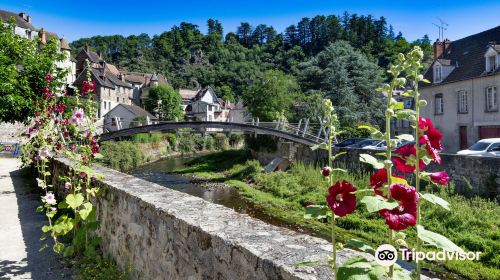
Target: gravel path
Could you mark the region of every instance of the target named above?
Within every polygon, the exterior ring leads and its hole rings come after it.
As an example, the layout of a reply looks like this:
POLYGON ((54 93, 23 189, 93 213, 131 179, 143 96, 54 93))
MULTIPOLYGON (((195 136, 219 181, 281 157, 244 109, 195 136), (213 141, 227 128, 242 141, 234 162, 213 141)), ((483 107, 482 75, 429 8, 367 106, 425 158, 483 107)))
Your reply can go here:
POLYGON ((35 208, 39 205, 39 199, 37 195, 30 192, 23 181, 19 170, 20 160, 11 158, 0 158, 0 279, 32 279, 36 280, 49 279, 59 280, 60 279, 71 279, 71 270, 67 268, 63 267, 62 263, 58 256, 49 247, 40 253, 39 250, 43 243, 39 239, 41 235, 40 227, 47 223, 44 215, 35 212, 35 208))

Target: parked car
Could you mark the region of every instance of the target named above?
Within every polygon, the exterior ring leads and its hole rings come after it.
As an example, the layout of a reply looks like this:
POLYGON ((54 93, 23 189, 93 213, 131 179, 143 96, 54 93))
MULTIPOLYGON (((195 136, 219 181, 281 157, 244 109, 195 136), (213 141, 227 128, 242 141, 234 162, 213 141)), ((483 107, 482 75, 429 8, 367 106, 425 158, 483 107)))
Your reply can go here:
POLYGON ((372 145, 368 145, 364 147, 363 148, 363 149, 374 150, 385 150, 387 145, 385 140, 375 140, 378 142, 374 142, 372 145))
POLYGON ((500 138, 487 138, 489 139, 484 139, 480 140, 467 149, 465 150, 458 151, 457 154, 460 155, 482 156, 489 157, 500 157, 500 138))
POLYGON ((372 139, 367 139, 362 141, 361 141, 352 145, 348 146, 350 148, 363 148, 367 146, 376 144, 382 140, 372 139))
POLYGON ((368 138, 348 138, 334 145, 334 147, 346 147, 357 143, 367 139, 368 138))

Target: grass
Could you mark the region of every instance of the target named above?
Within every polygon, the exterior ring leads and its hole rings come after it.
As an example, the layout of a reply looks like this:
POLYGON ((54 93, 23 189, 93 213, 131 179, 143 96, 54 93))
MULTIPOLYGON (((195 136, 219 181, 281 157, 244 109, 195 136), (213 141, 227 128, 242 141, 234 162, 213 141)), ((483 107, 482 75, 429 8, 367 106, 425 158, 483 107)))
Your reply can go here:
MULTIPOLYGON (((311 230, 314 235, 327 238, 330 234, 330 226, 321 222, 302 218, 306 201, 324 205, 326 193, 326 181, 321 175, 318 168, 302 164, 295 164, 286 172, 263 173, 257 161, 247 161, 249 155, 244 151, 227 151, 203 156, 188 162, 187 166, 176 172, 183 174, 192 174, 228 184, 238 190, 241 195, 271 216, 291 224, 295 224, 311 230)), ((426 266, 445 275, 449 272, 468 279, 500 279, 500 218, 500 206, 495 202, 479 198, 468 199, 453 193, 452 187, 444 190, 435 190, 436 194, 449 202, 451 211, 447 211, 437 206, 427 203, 422 203, 423 222, 426 229, 445 235, 467 251, 482 251, 480 262, 462 261, 448 261, 442 264, 438 263, 426 264, 426 266)), ((368 213, 363 205, 358 203, 356 211, 352 214, 338 219, 338 238, 342 242, 352 238, 360 239, 374 247, 387 242, 387 227, 378 214, 368 213)), ((369 174, 339 175, 338 180, 346 179, 355 184, 358 189, 368 188, 369 174)), ((407 243, 412 247, 415 243, 416 233, 414 228, 405 231, 407 243)), ((431 246, 425 250, 434 250, 431 246)))

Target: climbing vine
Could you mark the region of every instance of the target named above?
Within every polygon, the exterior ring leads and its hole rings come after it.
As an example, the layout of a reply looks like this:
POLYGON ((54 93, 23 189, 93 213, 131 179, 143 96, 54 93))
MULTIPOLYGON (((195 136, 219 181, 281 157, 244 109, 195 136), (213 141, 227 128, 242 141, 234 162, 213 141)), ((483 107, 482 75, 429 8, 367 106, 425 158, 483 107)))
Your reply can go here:
MULTIPOLYGON (((96 112, 92 101, 95 94, 95 84, 89 79, 84 81, 81 90, 71 95, 63 89, 62 83, 51 74, 46 74, 45 79, 46 84, 40 98, 35 101, 36 109, 34 119, 26 134, 26 139, 22 146, 22 160, 24 165, 33 165, 37 171, 37 185, 42 191, 41 204, 36 210, 45 214, 48 221, 48 225, 43 226, 41 240, 52 239, 54 251, 65 256, 77 254, 93 255, 100 239, 93 232, 99 225, 92 199, 99 193, 99 188, 93 186, 92 181, 99 176, 91 167, 94 160, 100 157, 98 140, 94 124, 96 120, 96 112), (53 160, 57 157, 63 157, 71 160, 71 165, 68 173, 55 179, 52 169, 53 160), (58 189, 54 184, 55 180, 64 182, 64 186, 58 189)), ((47 248, 49 243, 45 243, 42 249, 47 248)))

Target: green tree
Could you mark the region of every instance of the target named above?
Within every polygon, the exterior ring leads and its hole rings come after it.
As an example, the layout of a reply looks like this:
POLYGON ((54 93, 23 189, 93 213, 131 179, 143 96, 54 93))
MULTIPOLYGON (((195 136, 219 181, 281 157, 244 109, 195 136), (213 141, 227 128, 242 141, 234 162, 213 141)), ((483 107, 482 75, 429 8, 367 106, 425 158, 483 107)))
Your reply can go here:
POLYGON ((34 114, 34 101, 41 98, 44 87, 46 83, 44 78, 47 74, 51 74, 56 81, 60 81, 64 75, 64 71, 56 72, 56 61, 61 60, 64 56, 58 52, 57 44, 57 40, 53 39, 44 44, 39 44, 39 40, 32 40, 15 35, 13 31, 15 25, 13 20, 6 24, 0 21, 0 122, 13 122, 17 121, 26 122, 28 118, 34 114))
POLYGON ((379 86, 383 79, 381 69, 373 62, 369 61, 365 55, 358 50, 356 50, 348 43, 344 41, 339 41, 327 47, 327 48, 309 61, 301 65, 301 70, 299 74, 301 84, 303 88, 323 91, 332 102, 337 109, 341 126, 350 126, 362 123, 372 123, 381 124, 384 115, 382 109, 382 99, 380 95, 376 90, 379 86))
POLYGON ((243 98, 247 106, 249 111, 253 117, 257 117, 262 121, 269 121, 276 120, 278 116, 283 112, 288 119, 293 117, 291 108, 294 104, 294 97, 299 94, 300 88, 293 76, 287 75, 281 71, 273 70, 269 70, 263 74, 263 76, 255 81, 244 94, 243 98))
POLYGON ((155 114, 162 120, 173 120, 182 118, 183 116, 181 105, 182 100, 180 94, 170 86, 160 84, 160 85, 153 87, 149 90, 149 97, 146 101, 145 105, 147 110, 155 114))

